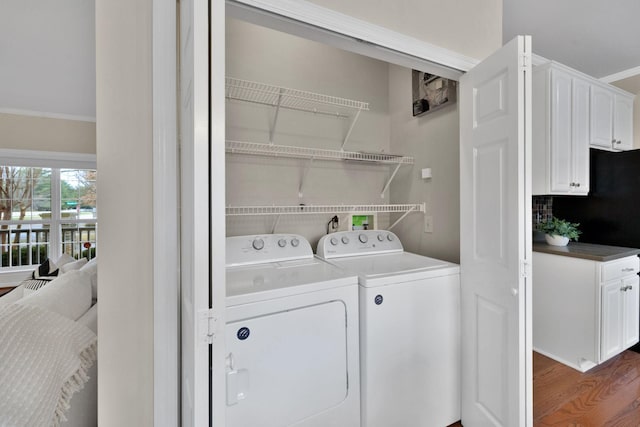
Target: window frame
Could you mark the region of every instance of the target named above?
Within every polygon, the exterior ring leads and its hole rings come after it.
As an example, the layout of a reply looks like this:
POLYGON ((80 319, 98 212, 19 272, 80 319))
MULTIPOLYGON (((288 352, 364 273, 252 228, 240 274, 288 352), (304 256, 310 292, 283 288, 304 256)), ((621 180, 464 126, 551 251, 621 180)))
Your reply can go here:
MULTIPOLYGON (((33 220, 19 221, 6 221, 11 224, 49 224, 51 231, 49 235, 49 257, 55 260, 61 255, 62 235, 62 223, 71 224, 89 223, 97 226, 98 218, 84 219, 68 219, 62 220, 60 209, 54 209, 54 206, 61 206, 61 184, 60 173, 61 169, 90 169, 97 170, 96 154, 61 152, 38 151, 26 150, 0 149, 0 165, 5 166, 51 168, 51 219, 40 221, 33 220)), ((22 266, 0 267, 0 276, 34 270, 34 265, 20 265, 22 266)), ((1 285, 5 280, 0 280, 1 285)))

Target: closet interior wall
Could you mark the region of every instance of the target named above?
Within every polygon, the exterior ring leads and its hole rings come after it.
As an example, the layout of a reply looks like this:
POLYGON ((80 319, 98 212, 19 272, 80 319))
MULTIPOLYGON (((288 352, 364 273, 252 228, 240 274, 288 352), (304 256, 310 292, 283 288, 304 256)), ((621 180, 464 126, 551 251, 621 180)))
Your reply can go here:
MULTIPOLYGON (((412 116, 411 70, 227 17, 227 49, 226 74, 230 77, 368 102, 370 111, 362 111, 345 147, 349 151, 381 152, 415 157, 415 164, 402 166, 382 199, 380 193, 395 167, 347 161, 314 161, 306 173, 310 160, 267 157, 227 153, 226 206, 421 203, 426 201, 426 211, 434 220, 434 233, 424 233, 424 214, 410 213, 393 229, 409 251, 454 262, 459 262, 459 134, 457 104, 419 117, 412 116), (426 167, 432 168, 433 178, 425 181, 419 172, 426 167), (298 189, 304 176, 303 196, 299 198, 298 189)), ((274 144, 339 150, 351 121, 307 113, 280 109, 274 136, 274 144)), ((227 101, 227 140, 268 143, 275 108, 238 101, 227 101)), ((298 233, 309 239, 314 246, 327 229, 327 223, 333 215, 283 215, 277 222, 276 232, 298 233)), ((271 233, 277 216, 227 216, 227 232, 228 236, 271 233)), ((386 228, 401 215, 378 213, 378 228, 386 228)))
POLYGON ((426 202, 425 214, 408 215, 394 230, 403 243, 405 250, 416 253, 458 263, 460 255, 460 213, 459 116, 457 103, 436 111, 415 117, 412 114, 412 106, 407 95, 411 93, 411 69, 389 64, 389 105, 391 125, 391 151, 414 157, 415 163, 412 168, 401 169, 390 186, 391 203, 401 203, 400 201, 413 200, 426 202), (421 168, 431 168, 432 179, 421 179, 421 168), (424 232, 425 215, 430 217, 433 231, 428 233, 424 232))
MULTIPOLYGON (((227 17, 227 49, 226 74, 230 77, 340 97, 369 103, 369 111, 362 111, 344 148, 349 151, 390 152, 390 117, 388 109, 388 67, 386 63, 227 17)), ((279 158, 227 153, 227 181, 226 206, 373 204, 389 204, 389 189, 381 199, 381 192, 392 170, 388 166, 349 161, 330 161, 314 160, 307 172, 310 161, 306 159, 279 158), (303 195, 299 198, 299 187, 304 176, 303 195)), ((345 119, 298 111, 280 109, 273 140, 273 144, 339 150, 351 122, 345 119)), ((235 100, 227 100, 227 140, 269 143, 269 136, 276 108, 235 100)), ((327 224, 333 215, 327 214, 285 215, 280 218, 275 231, 301 234, 315 244, 326 232, 327 224)), ((271 233, 277 216, 227 216, 227 236, 237 235, 271 233)), ((390 223, 390 214, 378 214, 379 227, 386 228, 390 223)))

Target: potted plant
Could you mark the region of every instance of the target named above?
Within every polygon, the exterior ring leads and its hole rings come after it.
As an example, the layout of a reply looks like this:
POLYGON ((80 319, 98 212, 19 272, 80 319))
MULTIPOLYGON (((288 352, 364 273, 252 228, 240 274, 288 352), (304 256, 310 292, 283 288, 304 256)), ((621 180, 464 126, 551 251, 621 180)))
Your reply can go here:
POLYGON ((552 218, 542 222, 539 225, 539 230, 545 233, 545 239, 549 245, 560 246, 566 246, 571 239, 577 241, 581 232, 578 229, 579 223, 572 223, 568 221, 552 217, 552 218))

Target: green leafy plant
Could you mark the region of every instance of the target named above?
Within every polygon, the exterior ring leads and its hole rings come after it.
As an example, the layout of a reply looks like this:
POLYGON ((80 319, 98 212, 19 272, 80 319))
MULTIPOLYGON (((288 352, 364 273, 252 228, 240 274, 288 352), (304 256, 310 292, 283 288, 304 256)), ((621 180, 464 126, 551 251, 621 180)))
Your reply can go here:
POLYGON ((580 223, 572 223, 568 221, 552 217, 551 219, 544 221, 540 223, 538 229, 546 234, 567 237, 572 240, 577 241, 581 233, 578 229, 580 223))

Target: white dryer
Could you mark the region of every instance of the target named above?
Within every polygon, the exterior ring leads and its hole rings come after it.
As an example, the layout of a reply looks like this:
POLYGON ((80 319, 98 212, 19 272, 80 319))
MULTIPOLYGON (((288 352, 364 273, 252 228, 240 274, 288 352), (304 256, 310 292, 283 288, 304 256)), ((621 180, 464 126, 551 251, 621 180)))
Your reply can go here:
POLYGON ((358 286, 357 277, 315 257, 307 240, 296 234, 228 237, 226 241, 227 275, 226 319, 227 373, 227 427, 282 427, 286 426, 309 427, 360 427, 358 308, 358 286))
POLYGON ((363 427, 409 426, 414 427, 443 427, 460 420, 460 294, 459 265, 406 252, 396 235, 387 231, 371 230, 339 232, 324 236, 319 242, 317 255, 348 271, 359 275, 360 294, 361 415, 363 427))

